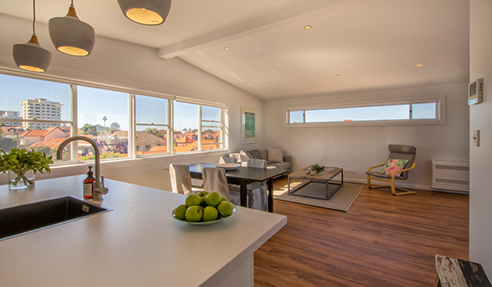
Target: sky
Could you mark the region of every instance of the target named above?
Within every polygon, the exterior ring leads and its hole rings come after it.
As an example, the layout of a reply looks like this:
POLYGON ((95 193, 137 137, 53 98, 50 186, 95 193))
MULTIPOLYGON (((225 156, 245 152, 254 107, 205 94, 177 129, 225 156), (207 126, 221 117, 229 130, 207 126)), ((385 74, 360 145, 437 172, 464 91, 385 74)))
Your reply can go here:
MULTIPOLYGON (((409 119, 410 104, 404 104, 402 105, 390 105, 366 107, 340 108, 330 109, 306 110, 306 122, 337 122, 349 120, 353 121, 384 120, 402 120, 409 119)), ((421 103, 412 105, 412 119, 431 118, 435 118, 436 114, 436 103, 421 103)), ((303 111, 292 111, 290 115, 290 122, 303 122, 303 111)))
POLYGON ((22 112, 21 102, 26 99, 43 98, 53 101, 60 102, 62 105, 62 120, 69 120, 69 100, 70 86, 65 84, 36 80, 12 76, 2 75, 0 73, 0 110, 17 111, 22 112))
MULTIPOLYGON (((88 123, 92 125, 110 126, 112 122, 117 122, 123 130, 128 130, 129 124, 129 97, 127 93, 80 86, 77 87, 78 100, 78 122, 79 128, 88 123), (105 123, 103 117, 107 118, 105 123)), ((4 75, 0 75, 0 110, 15 111, 22 112, 21 102, 26 99, 42 98, 62 103, 62 120, 69 120, 70 100, 70 85, 47 81, 4 75)), ((151 97, 136 95, 137 106, 136 111, 137 123, 167 124, 167 100, 151 97)), ((198 127, 198 105, 176 102, 174 106, 175 122, 175 130, 181 130, 185 127, 194 129, 198 127)), ((220 108, 204 107, 202 118, 220 120, 220 108)))
MULTIPOLYGON (((78 98, 78 124, 79 128, 88 123, 92 125, 98 124, 102 126, 109 126, 114 122, 119 123, 121 130, 128 130, 129 124, 129 97, 127 93, 109 90, 78 86, 77 90, 78 98), (102 119, 106 117, 106 122, 102 119)), ((70 99, 70 85, 47 81, 4 75, 0 75, 0 110, 15 111, 22 112, 21 102, 26 99, 42 98, 62 103, 62 120, 69 121, 70 99)), ((322 122, 351 120, 408 119, 409 111, 409 105, 392 105, 394 106, 361 107, 334 109, 306 110, 306 122, 322 122)), ((158 124, 167 124, 167 100, 153 97, 136 95, 136 115, 137 123, 149 125, 138 127, 138 131, 150 127, 151 123, 158 124)), ((175 130, 181 130, 185 128, 198 129, 198 105, 180 102, 174 102, 175 130)), ((413 104, 413 112, 414 118, 430 118, 435 117, 435 103, 413 104)), ((206 120, 215 120, 220 121, 220 109, 213 107, 203 107, 202 112, 202 118, 206 120)), ((302 122, 302 111, 292 111, 291 116, 291 121, 302 122)))

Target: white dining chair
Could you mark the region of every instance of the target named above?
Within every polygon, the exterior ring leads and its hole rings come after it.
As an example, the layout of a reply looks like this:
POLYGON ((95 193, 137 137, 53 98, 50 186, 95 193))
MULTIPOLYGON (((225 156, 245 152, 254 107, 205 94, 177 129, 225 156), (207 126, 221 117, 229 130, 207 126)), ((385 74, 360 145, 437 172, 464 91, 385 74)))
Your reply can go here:
POLYGON ((171 183, 173 193, 185 194, 186 195, 193 191, 191 181, 191 177, 188 165, 170 164, 169 168, 171 183))
POLYGON ((266 169, 267 167, 267 161, 262 159, 248 159, 247 163, 247 167, 258 168, 266 169))
POLYGON ((241 204, 240 203, 240 192, 236 191, 231 191, 226 177, 225 170, 221 168, 216 168, 206 167, 202 169, 203 186, 203 190, 210 192, 216 191, 222 196, 226 198, 229 201, 237 205, 241 204))
MULTIPOLYGON (((268 207, 268 195, 267 191, 266 182, 255 182, 248 185, 248 206, 255 209, 267 211, 268 207)), ((267 161, 260 159, 248 159, 247 164, 247 168, 256 168, 267 169, 267 161)))

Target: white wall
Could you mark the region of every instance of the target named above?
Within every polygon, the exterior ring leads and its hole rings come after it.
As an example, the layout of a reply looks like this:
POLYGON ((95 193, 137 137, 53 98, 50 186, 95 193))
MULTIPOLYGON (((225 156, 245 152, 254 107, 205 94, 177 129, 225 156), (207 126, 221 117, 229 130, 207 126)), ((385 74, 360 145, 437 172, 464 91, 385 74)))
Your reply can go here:
POLYGON ((384 162, 388 155, 388 144, 408 144, 417 146, 417 167, 412 173, 409 180, 401 185, 413 188, 424 189, 431 189, 431 159, 468 161, 468 124, 467 83, 461 83, 453 84, 408 88, 323 96, 300 97, 286 100, 274 100, 266 102, 265 111, 265 147, 271 147, 282 148, 289 154, 293 156, 294 170, 316 163, 342 167, 346 169, 354 169, 356 174, 345 174, 345 179, 358 182, 366 182, 365 172, 367 168, 384 162), (338 127, 286 127, 284 124, 286 116, 284 111, 286 107, 301 105, 337 105, 348 101, 352 102, 383 101, 389 99, 405 99, 411 97, 429 97, 447 95, 447 123, 443 125, 405 126, 338 127))
MULTIPOLYGON (((144 47, 103 37, 96 37, 96 46, 89 57, 74 57, 61 54, 55 50, 50 40, 47 25, 38 23, 36 30, 41 46, 52 52, 53 60, 47 74, 153 92, 164 93, 210 101, 229 104, 230 126, 230 151, 261 147, 261 140, 256 144, 247 145, 243 147, 241 143, 240 120, 240 112, 241 106, 258 109, 257 131, 261 138, 263 132, 262 121, 263 102, 257 98, 176 58, 168 60, 164 60, 157 57, 157 50, 144 47)), ((219 156, 227 152, 214 152, 202 155, 165 157, 115 164, 107 163, 103 164, 102 174, 109 178, 164 189, 170 189, 168 173, 164 168, 172 162, 190 163, 195 162, 218 162, 219 156)), ((28 41, 32 32, 32 23, 30 22, 0 14, 0 66, 17 69, 12 56, 12 46, 17 43, 24 43, 28 41)), ((52 174, 48 176, 38 176, 38 178, 55 177, 75 174, 86 173, 87 167, 76 167, 72 168, 54 168, 52 174)), ((0 175, 0 184, 5 184, 7 180, 5 175, 0 175)))
POLYGON ((492 35, 490 31, 492 24, 492 0, 470 0, 470 81, 479 78, 483 78, 484 82, 483 100, 481 104, 470 106, 470 134, 475 130, 480 130, 480 147, 475 147, 470 142, 470 179, 471 183, 470 198, 470 221, 469 256, 471 260, 482 264, 489 278, 492 279, 492 220, 492 191, 490 178, 490 164, 492 160, 492 53, 492 35))

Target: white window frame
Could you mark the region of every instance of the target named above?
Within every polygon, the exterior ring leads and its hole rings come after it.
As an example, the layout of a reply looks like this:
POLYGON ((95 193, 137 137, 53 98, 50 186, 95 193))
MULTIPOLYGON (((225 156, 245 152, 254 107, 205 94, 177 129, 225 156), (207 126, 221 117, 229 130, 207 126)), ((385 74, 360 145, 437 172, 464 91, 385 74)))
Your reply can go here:
MULTIPOLYGON (((207 128, 217 128, 217 126, 212 126, 204 125, 204 121, 206 123, 210 122, 211 123, 217 123, 214 121, 204 120, 202 117, 202 107, 205 106, 211 107, 220 108, 220 116, 221 116, 219 124, 220 136, 218 142, 219 146, 221 147, 217 150, 221 150, 224 149, 224 114, 224 108, 214 106, 210 105, 200 105, 199 112, 199 133, 200 131, 199 140, 199 147, 201 152, 202 150, 202 131, 203 127, 207 128)), ((215 143, 211 144, 204 144, 207 145, 214 145, 215 143)), ((213 150, 208 150, 210 151, 214 150, 212 149, 213 150)))
MULTIPOLYGON (((173 110, 173 100, 169 98, 165 97, 151 96, 145 94, 140 93, 136 94, 130 94, 131 101, 130 108, 131 117, 129 126, 132 127, 132 152, 133 158, 143 158, 160 156, 167 155, 171 155, 172 153, 173 141, 170 141, 172 133, 170 130, 172 129, 173 123, 171 119, 171 110, 173 110), (136 133, 136 127, 139 125, 151 126, 162 127, 167 127, 167 152, 165 153, 148 154, 140 155, 136 155, 136 143, 135 139, 136 133), (136 123, 136 95, 151 97, 167 100, 167 124, 140 123, 136 123)), ((130 149, 130 142, 129 147, 130 149)))
MULTIPOLYGON (((129 137, 128 148, 128 157, 113 159, 107 159, 101 160, 101 162, 108 161, 133 160, 138 158, 185 155, 226 151, 229 147, 228 127, 229 127, 228 116, 229 112, 227 104, 212 102, 167 94, 164 94, 118 86, 110 85, 75 79, 45 74, 35 74, 5 67, 0 67, 0 73, 6 75, 52 82, 66 84, 70 85, 70 106, 71 118, 67 121, 19 120, 9 119, 9 122, 24 122, 31 121, 53 123, 71 124, 71 134, 74 136, 78 134, 78 126, 77 87, 81 86, 127 93, 129 102, 129 128, 128 133, 129 137), (168 153, 161 153, 148 155, 136 156, 135 143, 136 120, 135 115, 135 95, 139 95, 162 98, 168 100, 168 139, 173 139, 174 121, 174 102, 177 101, 198 105, 200 113, 202 105, 221 108, 221 126, 220 149, 208 150, 202 151, 201 142, 201 115, 199 118, 199 151, 184 153, 174 153, 173 145, 173 141, 167 141, 168 147, 168 153)), ((71 142, 71 160, 54 164, 57 165, 65 165, 82 163, 85 164, 86 162, 78 160, 78 156, 77 152, 78 140, 71 142)))
MULTIPOLYGON (((217 103, 199 100, 195 100, 181 97, 177 96, 173 103, 173 107, 172 112, 174 109, 174 103, 179 102, 191 104, 194 104, 198 106, 198 151, 188 152, 175 153, 173 147, 171 150, 171 155, 188 155, 200 153, 216 152, 223 151, 228 149, 228 145, 226 142, 226 138, 228 141, 228 137, 224 136, 228 124, 226 124, 226 114, 228 114, 228 105, 224 104, 217 103), (221 148, 219 149, 206 150, 202 150, 202 119, 201 115, 202 111, 202 106, 216 107, 221 109, 221 126, 220 124, 221 135, 219 143, 221 148)), ((172 117, 172 131, 171 135, 174 140, 174 112, 173 111, 172 117)))
POLYGON ((446 95, 441 96, 423 97, 413 97, 409 99, 401 100, 379 100, 363 102, 347 102, 330 104, 326 103, 313 105, 288 106, 283 108, 285 117, 284 127, 294 128, 295 127, 347 127, 370 126, 396 126, 419 125, 437 125, 446 124, 446 95), (436 119, 412 119, 410 114, 410 119, 400 120, 351 121, 337 122, 290 123, 290 111, 303 111, 304 122, 305 120, 305 110, 316 110, 335 109, 346 108, 369 107, 377 106, 400 105, 409 104, 411 109, 411 104, 419 104, 422 103, 436 103, 436 119))

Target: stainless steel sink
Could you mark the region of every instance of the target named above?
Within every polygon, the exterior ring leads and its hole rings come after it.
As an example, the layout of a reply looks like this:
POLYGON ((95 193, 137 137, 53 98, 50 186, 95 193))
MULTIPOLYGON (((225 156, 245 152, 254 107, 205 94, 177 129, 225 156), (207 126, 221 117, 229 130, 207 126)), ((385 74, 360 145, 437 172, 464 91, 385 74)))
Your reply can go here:
POLYGON ((0 209, 0 240, 4 240, 16 236, 46 228, 76 220, 100 213, 113 210, 71 196, 62 197, 25 204, 6 208, 0 209))

